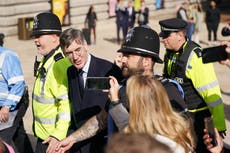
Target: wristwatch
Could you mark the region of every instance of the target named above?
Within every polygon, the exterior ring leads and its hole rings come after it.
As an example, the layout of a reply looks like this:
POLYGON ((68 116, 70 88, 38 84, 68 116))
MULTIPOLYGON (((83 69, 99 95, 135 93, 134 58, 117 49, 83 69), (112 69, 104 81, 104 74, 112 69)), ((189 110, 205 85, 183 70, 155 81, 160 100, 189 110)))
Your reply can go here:
POLYGON ((119 98, 118 100, 111 101, 110 103, 112 106, 116 106, 116 105, 120 104, 119 98))

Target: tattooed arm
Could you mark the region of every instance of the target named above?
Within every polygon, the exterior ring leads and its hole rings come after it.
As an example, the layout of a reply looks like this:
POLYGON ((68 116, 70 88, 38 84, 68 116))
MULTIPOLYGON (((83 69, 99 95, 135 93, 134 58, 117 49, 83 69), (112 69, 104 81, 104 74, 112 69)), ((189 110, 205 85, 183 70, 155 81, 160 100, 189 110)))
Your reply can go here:
POLYGON ((92 117, 84 124, 78 129, 73 133, 66 138, 59 142, 59 143, 56 149, 54 150, 57 151, 59 153, 63 153, 71 148, 75 142, 76 143, 85 140, 94 136, 98 133, 97 132, 103 129, 107 126, 107 113, 103 109, 99 114, 92 117))

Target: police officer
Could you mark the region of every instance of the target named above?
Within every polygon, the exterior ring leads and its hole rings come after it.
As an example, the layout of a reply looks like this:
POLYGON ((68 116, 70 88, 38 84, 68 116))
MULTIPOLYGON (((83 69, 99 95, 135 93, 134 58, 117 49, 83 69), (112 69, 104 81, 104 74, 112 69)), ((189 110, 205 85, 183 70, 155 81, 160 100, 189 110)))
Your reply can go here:
POLYGON ((223 101, 222 101, 220 89, 213 66, 213 64, 203 64, 202 62, 201 53, 202 49, 199 45, 192 41, 187 40, 185 36, 185 32, 186 22, 180 19, 173 18, 159 21, 161 28, 160 37, 162 37, 163 43, 166 49, 166 53, 164 59, 164 76, 175 80, 181 84, 184 90, 185 94, 185 102, 187 103, 189 111, 191 115, 194 120, 194 126, 196 134, 198 139, 197 143, 196 152, 201 152, 203 153, 208 152, 205 145, 204 146, 202 138, 204 134, 203 132, 204 126, 203 121, 205 117, 212 117, 214 121, 214 125, 223 136, 226 130, 223 101))
POLYGON ((33 114, 34 118, 33 127, 35 136, 38 138, 35 153, 45 153, 47 149, 52 152, 54 149, 58 141, 66 137, 67 131, 70 124, 70 103, 68 99, 68 95, 67 88, 68 85, 66 72, 68 67, 70 66, 70 62, 64 57, 61 49, 59 46, 59 36, 62 31, 60 22, 57 16, 53 14, 48 12, 43 12, 34 17, 34 22, 32 34, 34 41, 39 53, 43 56, 40 63, 35 71, 36 79, 34 85, 34 89, 32 94, 33 114))
POLYGON ((4 38, 4 34, 0 33, 0 137, 3 143, 7 143, 12 146, 16 153, 23 153, 28 152, 33 153, 32 147, 28 137, 25 130, 24 125, 23 118, 25 114, 28 107, 29 101, 29 97, 27 88, 25 88, 25 82, 24 77, 19 58, 17 53, 10 49, 3 46, 4 38))
MULTIPOLYGON (((174 110, 183 114, 188 117, 186 112, 187 108, 183 99, 183 91, 179 89, 181 86, 171 80, 161 76, 154 74, 154 69, 155 63, 163 63, 159 56, 160 47, 159 38, 156 32, 152 29, 146 26, 139 26, 141 27, 136 27, 130 30, 127 35, 124 43, 118 51, 123 54, 122 61, 122 69, 123 75, 127 78, 133 75, 138 74, 149 75, 153 75, 161 82, 165 89, 167 93, 172 106, 174 110)), ((126 122, 124 122, 124 117, 125 115, 121 113, 116 113, 122 109, 117 106, 110 109, 109 111, 117 125, 120 130, 125 126, 126 122)), ((124 88, 127 86, 125 85, 119 89, 120 98, 119 103, 123 103, 124 106, 127 106, 126 102, 126 98, 124 94, 125 93, 124 88)))

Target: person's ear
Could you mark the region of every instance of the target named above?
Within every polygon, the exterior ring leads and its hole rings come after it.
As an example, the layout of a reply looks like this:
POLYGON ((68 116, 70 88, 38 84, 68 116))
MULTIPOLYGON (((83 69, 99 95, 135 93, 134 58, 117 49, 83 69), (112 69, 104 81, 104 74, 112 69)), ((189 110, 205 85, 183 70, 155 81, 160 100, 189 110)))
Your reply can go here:
POLYGON ((152 59, 151 57, 144 57, 143 60, 143 67, 149 67, 150 63, 151 63, 152 59))
POLYGON ((184 39, 185 35, 183 31, 180 31, 176 33, 179 40, 184 39))
POLYGON ((55 34, 53 34, 52 33, 51 38, 53 42, 59 41, 59 37, 55 34))

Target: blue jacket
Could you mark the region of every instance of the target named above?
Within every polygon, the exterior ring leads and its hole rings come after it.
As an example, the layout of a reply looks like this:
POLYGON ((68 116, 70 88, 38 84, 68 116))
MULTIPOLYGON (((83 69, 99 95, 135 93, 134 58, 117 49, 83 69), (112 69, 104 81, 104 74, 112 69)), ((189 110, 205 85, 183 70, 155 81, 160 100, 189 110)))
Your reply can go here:
POLYGON ((9 49, 4 47, 0 47, 0 107, 3 106, 10 106, 10 110, 12 111, 15 110, 17 104, 20 100, 23 94, 24 90, 25 83, 23 74, 20 62, 17 54, 9 49))

